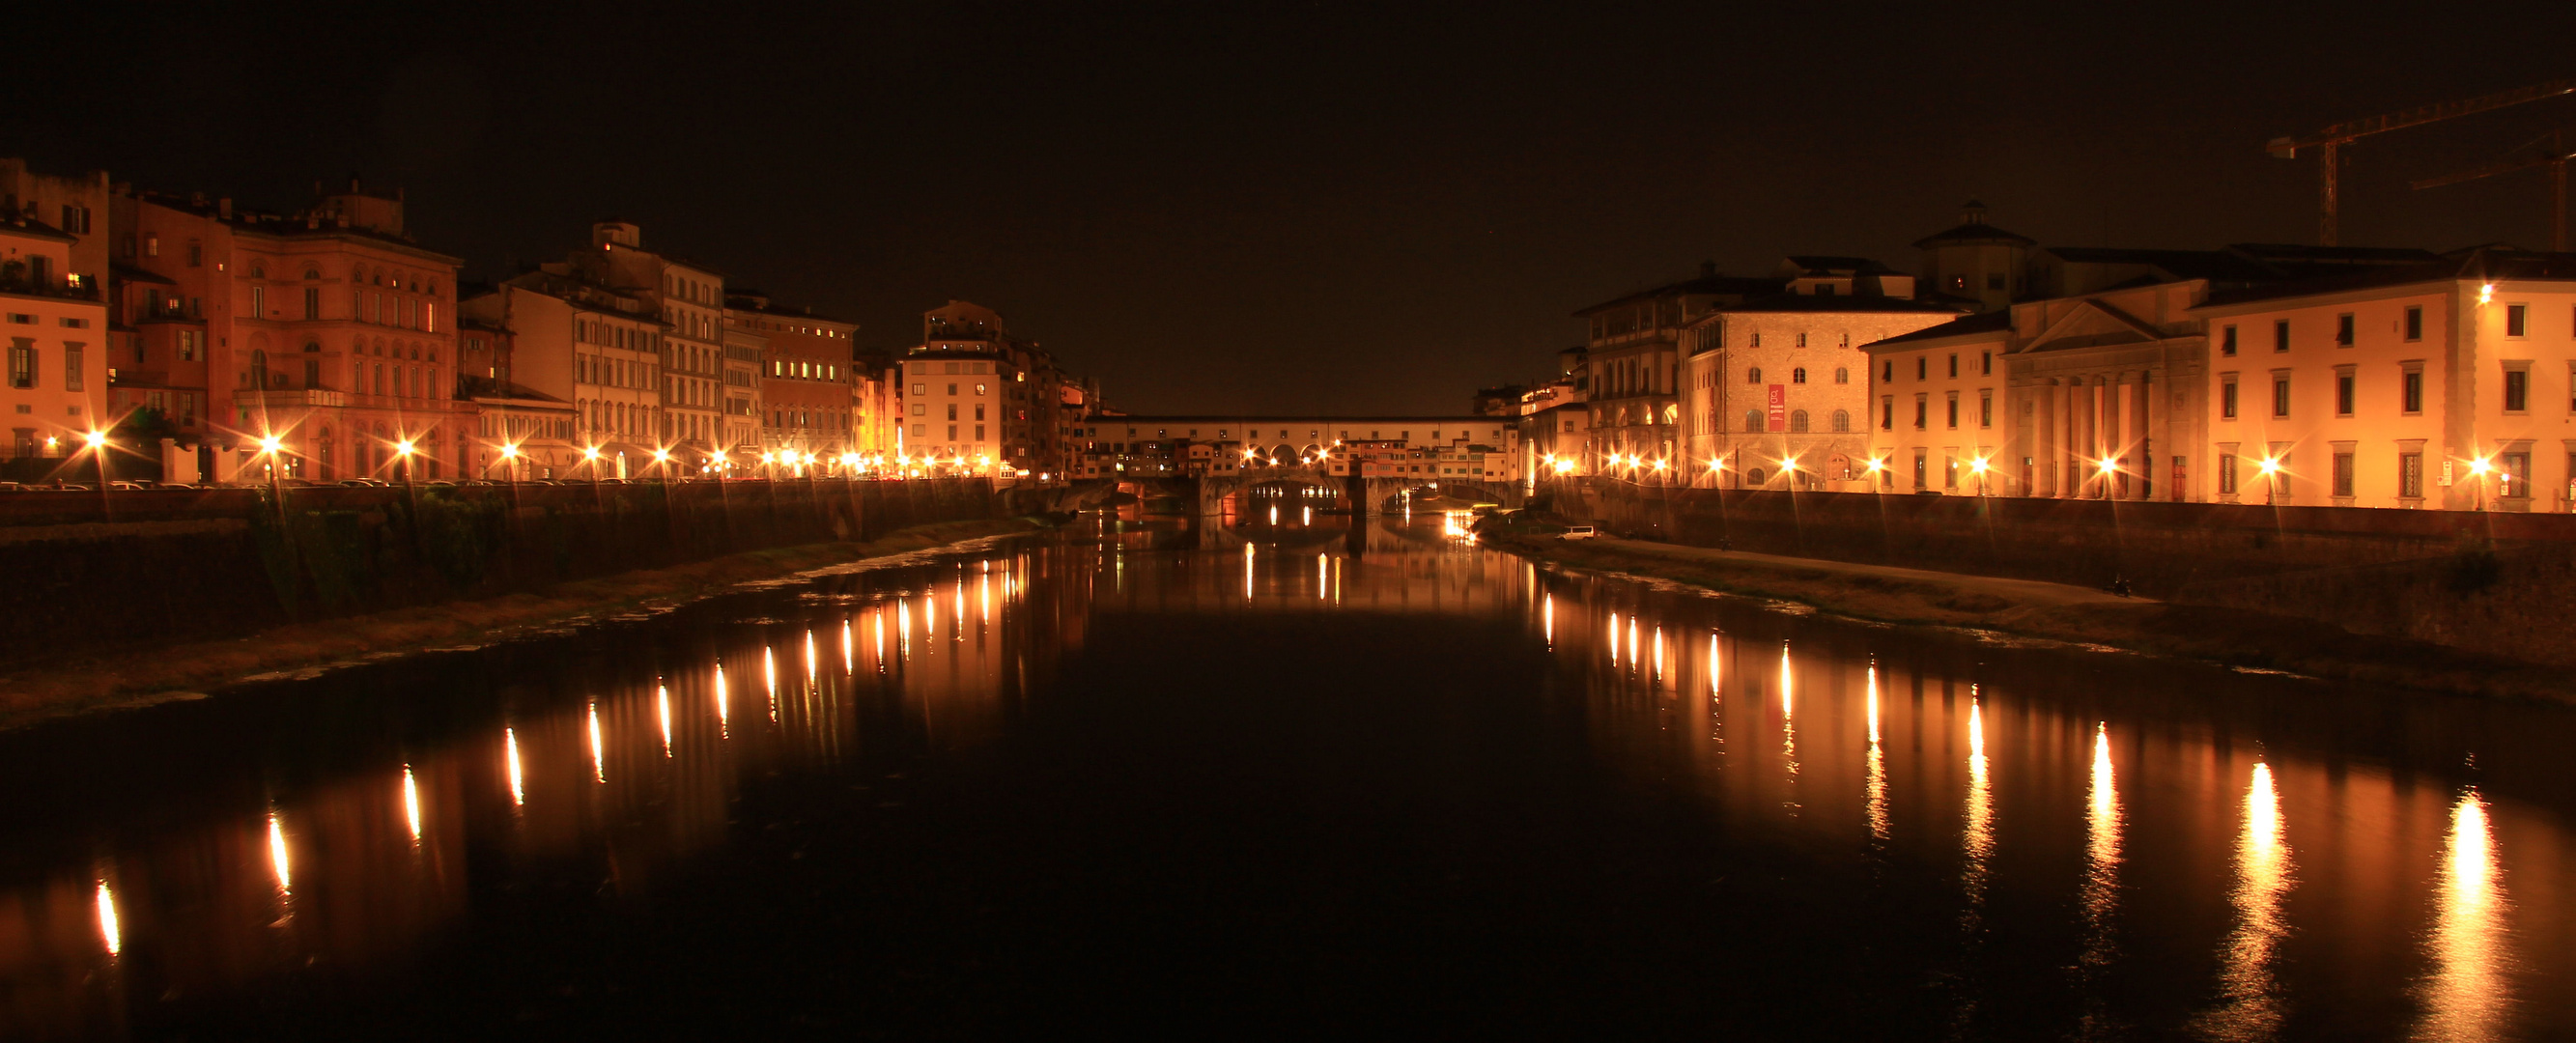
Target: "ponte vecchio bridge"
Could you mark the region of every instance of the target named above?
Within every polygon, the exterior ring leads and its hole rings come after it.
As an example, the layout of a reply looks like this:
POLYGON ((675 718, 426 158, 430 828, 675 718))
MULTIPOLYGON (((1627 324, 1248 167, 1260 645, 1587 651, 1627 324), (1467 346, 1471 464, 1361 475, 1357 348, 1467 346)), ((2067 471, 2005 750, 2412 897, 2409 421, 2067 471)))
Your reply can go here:
POLYGON ((1524 469, 1516 427, 1510 418, 1483 416, 1363 416, 1202 414, 1092 417, 1076 436, 1086 447, 1089 462, 1082 477, 1172 487, 1186 482, 1198 513, 1221 514, 1228 499, 1264 486, 1327 489, 1346 499, 1359 511, 1373 510, 1408 490, 1435 489, 1459 498, 1516 505, 1522 500, 1524 469))

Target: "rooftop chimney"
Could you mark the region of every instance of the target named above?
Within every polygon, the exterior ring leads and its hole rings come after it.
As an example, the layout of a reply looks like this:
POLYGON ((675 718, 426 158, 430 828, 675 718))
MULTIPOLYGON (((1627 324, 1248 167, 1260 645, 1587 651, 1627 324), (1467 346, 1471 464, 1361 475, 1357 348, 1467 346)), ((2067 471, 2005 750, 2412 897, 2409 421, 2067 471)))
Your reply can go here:
POLYGON ((1977 225, 1985 223, 1985 213, 1987 208, 1979 201, 1972 199, 1965 204, 1964 211, 1961 219, 1963 224, 1972 225, 1977 225))

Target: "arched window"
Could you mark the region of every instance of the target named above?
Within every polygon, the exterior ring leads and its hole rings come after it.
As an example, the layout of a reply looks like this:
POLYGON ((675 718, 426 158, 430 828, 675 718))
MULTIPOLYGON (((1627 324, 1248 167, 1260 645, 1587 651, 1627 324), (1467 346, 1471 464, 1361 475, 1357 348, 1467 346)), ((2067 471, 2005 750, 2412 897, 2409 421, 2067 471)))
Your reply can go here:
POLYGON ((1742 430, 1748 432, 1760 432, 1764 426, 1762 410, 1750 409, 1745 412, 1742 430))
POLYGON ((1749 484, 1756 486, 1764 484, 1766 477, 1765 469, 1758 467, 1753 467, 1746 472, 1746 477, 1749 484))
POLYGON ((1793 369, 1792 378, 1792 383, 1804 385, 1807 381, 1807 374, 1804 367, 1797 367, 1793 369))
POLYGON ((1838 385, 1846 385, 1849 381, 1849 372, 1847 367, 1837 367, 1835 371, 1834 382, 1838 385))
POLYGON ((1838 433, 1850 432, 1850 413, 1846 410, 1836 409, 1831 416, 1832 431, 1838 433))
POLYGON ((250 271, 250 277, 253 279, 262 279, 266 278, 263 265, 254 263, 250 271))
POLYGON ((321 350, 319 343, 314 341, 307 341, 303 347, 303 351, 309 354, 319 353, 321 350))
POLYGON ((1757 367, 1750 367, 1747 371, 1747 382, 1753 384, 1758 384, 1762 382, 1761 368, 1757 367))
POLYGON ((1669 426, 1678 424, 1678 405, 1667 405, 1664 410, 1663 417, 1663 423, 1669 426))
POLYGON ((352 280, 356 283, 365 283, 367 280, 367 270, 364 265, 353 266, 352 273, 352 280))
POLYGON ((1809 414, 1804 410, 1793 410, 1789 418, 1789 429, 1791 433, 1808 433, 1810 429, 1809 414))
POLYGON ((303 270, 302 278, 306 280, 317 280, 321 277, 318 268, 308 267, 303 270))

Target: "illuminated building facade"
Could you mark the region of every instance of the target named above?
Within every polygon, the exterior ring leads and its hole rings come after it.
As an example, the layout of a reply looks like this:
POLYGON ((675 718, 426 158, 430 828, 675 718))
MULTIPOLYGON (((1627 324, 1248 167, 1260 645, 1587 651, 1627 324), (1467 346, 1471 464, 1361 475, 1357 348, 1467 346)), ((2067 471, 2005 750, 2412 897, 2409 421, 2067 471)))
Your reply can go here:
POLYGON ((398 477, 407 459, 416 478, 453 476, 470 453, 473 433, 456 395, 455 286, 459 259, 420 248, 406 234, 402 196, 370 193, 354 180, 296 215, 237 210, 230 201, 122 190, 111 199, 115 259, 111 279, 113 410, 158 406, 180 440, 251 450, 265 437, 278 437, 285 476, 319 480, 398 477))
POLYGON ((857 406, 854 389, 860 382, 853 341, 858 324, 774 305, 767 296, 753 290, 737 290, 727 298, 726 323, 761 339, 758 452, 812 454, 818 465, 853 450, 857 443, 857 406))
MULTIPOLYGON (((87 435, 110 421, 101 414, 107 391, 107 314, 94 281, 73 268, 75 237, 43 222, 22 217, 0 217, 0 313, 0 343, 6 350, 6 379, 0 381, 0 418, 6 418, 9 438, 0 448, 11 465, 4 477, 25 482, 55 477, 53 459, 69 457, 85 444, 87 435)), ((91 476, 63 475, 67 481, 91 476)))
POLYGON ((2576 256, 2481 247, 2426 264, 2215 294, 2193 314, 2209 325, 2213 357, 2199 391, 2213 405, 2200 452, 2214 463, 2209 497, 2223 502, 2553 512, 2576 510, 2576 256))

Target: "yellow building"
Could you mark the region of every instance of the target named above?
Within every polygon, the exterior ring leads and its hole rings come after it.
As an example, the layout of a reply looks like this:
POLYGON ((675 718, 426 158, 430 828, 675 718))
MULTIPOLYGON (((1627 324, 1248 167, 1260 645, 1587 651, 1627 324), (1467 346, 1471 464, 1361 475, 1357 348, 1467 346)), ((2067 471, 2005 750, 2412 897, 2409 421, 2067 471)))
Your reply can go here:
POLYGON ((2576 497, 2576 256, 2481 248, 2426 265, 2392 268, 2335 279, 2215 294, 2193 313, 2211 329, 2211 366, 2203 388, 2213 411, 2203 450, 2215 463, 2214 500, 2233 502, 2469 510, 2568 511, 2576 497))
MULTIPOLYGON (((0 416, 6 419, 10 437, 0 448, 12 463, 5 475, 18 481, 57 477, 42 459, 69 457, 85 445, 88 433, 105 429, 113 420, 101 414, 108 387, 106 311, 94 282, 72 268, 75 237, 37 220, 15 217, 0 221, 0 338, 5 338, 6 380, 0 382, 0 416)), ((70 481, 96 477, 73 474, 58 476, 70 481)))

